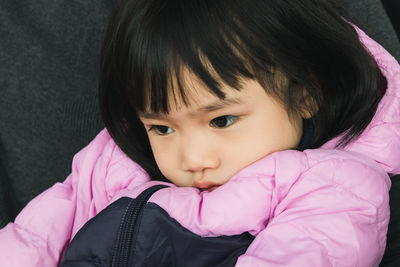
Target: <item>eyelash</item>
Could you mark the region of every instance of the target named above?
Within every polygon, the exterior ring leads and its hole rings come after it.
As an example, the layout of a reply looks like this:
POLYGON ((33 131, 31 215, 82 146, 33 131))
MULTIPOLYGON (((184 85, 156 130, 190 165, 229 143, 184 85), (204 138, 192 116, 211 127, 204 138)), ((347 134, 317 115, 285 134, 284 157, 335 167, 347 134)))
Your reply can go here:
MULTIPOLYGON (((239 118, 239 116, 229 115, 225 115, 217 117, 210 121, 209 125, 212 127, 217 128, 226 128, 230 126, 236 122, 239 118), (216 122, 217 119, 221 119, 224 118, 229 118, 231 122, 230 123, 229 125, 220 127, 216 126, 215 122, 216 122)), ((168 133, 162 133, 160 130, 160 128, 168 128, 173 129, 169 127, 161 125, 151 125, 149 129, 148 128, 148 132, 154 131, 157 135, 164 136, 165 136, 170 134, 174 132, 168 133)), ((229 120, 227 119, 226 119, 227 121, 229 120)))

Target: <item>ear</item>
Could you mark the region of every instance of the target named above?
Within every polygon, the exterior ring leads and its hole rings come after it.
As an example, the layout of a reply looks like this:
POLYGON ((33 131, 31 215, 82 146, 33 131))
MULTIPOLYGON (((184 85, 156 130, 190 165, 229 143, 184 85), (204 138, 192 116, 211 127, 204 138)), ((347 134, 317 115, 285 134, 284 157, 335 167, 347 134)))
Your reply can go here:
POLYGON ((300 114, 303 119, 308 119, 312 118, 315 114, 317 114, 319 110, 319 106, 317 101, 315 97, 311 96, 309 92, 305 89, 303 89, 303 94, 301 102, 299 106, 300 106, 300 114))

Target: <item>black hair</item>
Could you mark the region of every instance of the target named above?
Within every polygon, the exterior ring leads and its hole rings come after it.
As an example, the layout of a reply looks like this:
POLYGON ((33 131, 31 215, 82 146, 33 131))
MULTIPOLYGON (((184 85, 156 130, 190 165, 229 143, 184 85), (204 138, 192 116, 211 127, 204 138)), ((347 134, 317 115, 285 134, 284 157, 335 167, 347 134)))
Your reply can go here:
POLYGON ((165 180, 157 166, 144 128, 137 115, 140 111, 149 110, 168 114, 170 107, 169 100, 179 98, 187 104, 187 87, 182 80, 182 71, 186 69, 196 76, 216 97, 225 98, 221 85, 226 84, 237 90, 241 89, 241 79, 255 79, 265 88, 266 92, 282 102, 290 114, 307 111, 312 115, 313 134, 299 149, 317 148, 334 137, 344 135, 337 146, 344 146, 359 136, 370 122, 385 91, 386 81, 373 58, 362 45, 354 28, 347 20, 344 10, 333 0, 124 0, 118 2, 110 20, 102 46, 99 91, 101 113, 107 129, 120 148, 132 159, 142 166, 153 179, 165 180))

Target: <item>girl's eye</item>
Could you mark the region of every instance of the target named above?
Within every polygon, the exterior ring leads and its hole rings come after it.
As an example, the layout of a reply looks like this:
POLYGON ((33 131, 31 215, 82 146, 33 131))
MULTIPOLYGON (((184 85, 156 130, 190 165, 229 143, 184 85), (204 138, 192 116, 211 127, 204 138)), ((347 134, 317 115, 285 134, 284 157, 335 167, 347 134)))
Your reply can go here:
POLYGON ((166 126, 158 125, 152 125, 148 131, 151 132, 149 131, 154 131, 156 134, 161 135, 167 135, 174 132, 175 131, 171 128, 166 126))
POLYGON ((225 115, 216 118, 212 120, 211 119, 210 126, 213 127, 220 128, 224 128, 229 126, 234 123, 237 119, 238 118, 237 116, 229 115, 225 115))

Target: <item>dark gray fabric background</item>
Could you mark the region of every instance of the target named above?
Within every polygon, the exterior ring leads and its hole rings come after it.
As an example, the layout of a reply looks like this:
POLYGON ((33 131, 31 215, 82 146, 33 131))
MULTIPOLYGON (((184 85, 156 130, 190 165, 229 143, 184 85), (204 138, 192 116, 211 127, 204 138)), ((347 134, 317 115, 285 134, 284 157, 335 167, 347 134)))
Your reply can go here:
POLYGON ((382 0, 382 2, 388 15, 389 15, 390 19, 399 38, 400 40, 400 1, 398 0, 382 0))
MULTIPOLYGON (((114 1, 98 0, 70 1, 52 0, 0 0, 0 228, 13 219, 16 215, 32 198, 58 181, 63 181, 70 172, 73 155, 86 145, 104 127, 99 116, 97 101, 97 88, 100 42, 106 22, 114 1)), ((381 3, 377 0, 341 0, 358 19, 357 24, 384 46, 399 60, 400 56, 400 45, 381 3)), ((396 251, 400 250, 399 230, 392 226, 389 230, 389 251, 384 260, 386 266, 400 266, 396 251)), ((394 185, 391 195, 391 202, 400 203, 399 194, 399 182, 393 179, 394 185)), ((390 225, 398 225, 399 213, 394 210, 392 212, 397 221, 390 225)))
POLYGON ((0 158, 0 226, 11 220, 29 200, 58 181, 63 181, 69 173, 73 155, 88 143, 103 127, 99 115, 97 103, 97 89, 99 52, 103 29, 111 7, 111 1, 88 0, 82 1, 71 0, 67 1, 43 0, 28 1, 20 0, 0 0, 0 158))
MULTIPOLYGON (((354 22, 361 28, 365 31, 374 39, 383 46, 400 62, 400 43, 393 26, 390 21, 389 17, 388 17, 383 5, 379 0, 340 0, 344 7, 346 7, 349 12, 353 17, 354 22)), ((394 0, 396 1, 400 1, 400 0, 394 0)))

